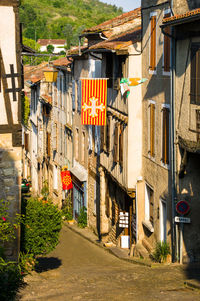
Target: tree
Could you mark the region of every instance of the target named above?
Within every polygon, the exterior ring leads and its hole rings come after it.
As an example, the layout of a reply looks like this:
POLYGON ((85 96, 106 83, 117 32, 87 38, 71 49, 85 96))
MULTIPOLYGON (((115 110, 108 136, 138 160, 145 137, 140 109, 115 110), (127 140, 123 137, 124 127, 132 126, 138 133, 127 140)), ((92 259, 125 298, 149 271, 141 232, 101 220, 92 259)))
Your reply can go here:
POLYGON ((53 53, 54 51, 54 46, 50 44, 50 45, 47 46, 47 52, 49 53, 53 53))

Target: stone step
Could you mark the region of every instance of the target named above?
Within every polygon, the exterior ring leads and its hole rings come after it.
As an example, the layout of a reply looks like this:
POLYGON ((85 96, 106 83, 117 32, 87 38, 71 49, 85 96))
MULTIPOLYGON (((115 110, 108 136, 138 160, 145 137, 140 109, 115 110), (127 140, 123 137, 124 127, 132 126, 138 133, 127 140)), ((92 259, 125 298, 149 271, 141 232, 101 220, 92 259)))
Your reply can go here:
POLYGON ((142 244, 138 243, 139 244, 136 244, 133 250, 133 256, 138 257, 142 257, 144 259, 149 259, 149 254, 147 250, 142 244))

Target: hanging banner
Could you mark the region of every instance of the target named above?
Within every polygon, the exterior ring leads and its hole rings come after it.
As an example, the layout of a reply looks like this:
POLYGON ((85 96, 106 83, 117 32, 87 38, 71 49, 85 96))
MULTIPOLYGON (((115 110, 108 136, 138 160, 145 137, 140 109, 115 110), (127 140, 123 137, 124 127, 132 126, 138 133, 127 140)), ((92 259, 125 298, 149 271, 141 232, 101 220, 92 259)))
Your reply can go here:
POLYGON ((61 171, 61 175, 62 185, 63 190, 69 190, 73 188, 73 186, 71 176, 70 171, 66 170, 62 170, 64 171, 61 171))
POLYGON ((81 80, 82 84, 82 105, 81 110, 82 124, 85 125, 95 125, 102 126, 106 125, 106 118, 107 96, 107 79, 83 79, 81 80))

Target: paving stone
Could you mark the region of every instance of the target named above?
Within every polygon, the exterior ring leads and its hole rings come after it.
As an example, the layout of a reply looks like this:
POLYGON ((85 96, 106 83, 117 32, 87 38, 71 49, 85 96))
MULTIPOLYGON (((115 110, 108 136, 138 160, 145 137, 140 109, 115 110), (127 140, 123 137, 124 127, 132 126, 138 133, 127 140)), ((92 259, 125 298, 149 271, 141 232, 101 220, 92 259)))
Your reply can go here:
POLYGON ((131 263, 120 259, 106 251, 102 244, 97 242, 97 237, 87 229, 83 231, 73 228, 73 230, 64 226, 61 233, 60 242, 56 249, 47 256, 40 268, 42 272, 38 273, 34 272, 32 276, 27 276, 26 281, 26 286, 19 291, 20 301, 35 301, 39 300, 50 301, 82 300, 115 301, 154 301, 158 300, 167 301, 195 301, 200 300, 200 295, 198 291, 188 289, 183 285, 188 276, 187 269, 182 268, 178 265, 159 265, 155 270, 149 267, 131 263), (48 265, 48 271, 44 263, 49 261, 52 262, 52 266, 48 265), (83 232, 87 240, 83 237, 83 232), (79 234, 74 231, 79 231, 79 234))

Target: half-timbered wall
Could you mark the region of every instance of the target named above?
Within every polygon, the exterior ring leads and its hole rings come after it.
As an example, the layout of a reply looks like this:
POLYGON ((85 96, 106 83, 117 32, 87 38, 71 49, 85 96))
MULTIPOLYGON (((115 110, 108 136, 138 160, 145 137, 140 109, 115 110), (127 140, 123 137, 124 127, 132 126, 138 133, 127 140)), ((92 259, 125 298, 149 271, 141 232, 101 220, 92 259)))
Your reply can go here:
MULTIPOLYGON (((18 1, 11 0, 6 1, 2 0, 0 2, 0 86, 0 105, 1 109, 0 128, 0 198, 10 201, 10 214, 14 217, 16 213, 20 213, 21 193, 21 167, 22 151, 21 147, 22 143, 21 126, 21 104, 20 100, 21 80, 20 53, 21 49, 19 31, 18 5, 18 1)), ((6 254, 12 258, 17 259, 19 248, 19 233, 17 233, 17 240, 13 243, 6 245, 6 254)))

